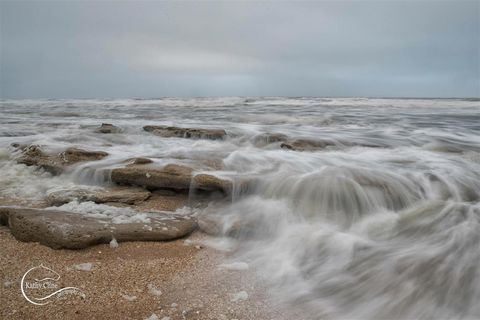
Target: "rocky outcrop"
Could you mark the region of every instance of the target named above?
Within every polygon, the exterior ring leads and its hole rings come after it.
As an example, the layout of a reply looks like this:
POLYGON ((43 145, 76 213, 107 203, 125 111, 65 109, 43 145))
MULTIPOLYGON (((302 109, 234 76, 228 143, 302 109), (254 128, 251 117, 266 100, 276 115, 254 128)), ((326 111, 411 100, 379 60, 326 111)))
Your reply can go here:
POLYGON ((29 147, 31 145, 26 144, 22 144, 14 142, 15 143, 11 143, 10 146, 17 150, 22 150, 22 151, 29 147))
POLYGON ((94 161, 99 160, 109 155, 108 153, 101 151, 89 151, 77 148, 68 148, 63 152, 58 155, 65 163, 72 164, 79 162, 88 161, 94 161))
POLYGON ((232 189, 232 182, 209 174, 202 174, 194 175, 192 168, 186 166, 174 164, 169 164, 162 168, 151 167, 143 165, 133 165, 122 168, 113 169, 111 173, 111 180, 116 183, 122 185, 132 185, 141 186, 150 189, 164 189, 189 190, 192 185, 195 189, 207 191, 219 191, 225 194, 230 194, 232 189))
POLYGON ((280 147, 284 149, 286 149, 298 151, 315 151, 330 146, 335 146, 335 143, 333 141, 325 140, 320 140, 300 139, 297 139, 293 140, 289 140, 285 142, 282 143, 280 147))
POLYGON ((259 147, 263 147, 270 144, 282 142, 286 142, 288 140, 288 136, 284 134, 276 133, 262 133, 264 134, 259 134, 253 137, 252 141, 255 146, 259 147))
POLYGON ((17 160, 17 162, 29 166, 35 165, 43 168, 53 174, 60 174, 69 166, 79 162, 100 160, 108 155, 108 153, 100 151, 89 151, 77 148, 69 148, 62 152, 57 154, 50 154, 46 153, 37 145, 32 145, 23 148, 21 156, 17 160))
POLYGON ((117 188, 105 189, 88 189, 84 188, 59 190, 51 192, 47 195, 47 200, 50 205, 55 206, 59 206, 75 200, 80 202, 91 201, 97 203, 114 203, 133 204, 137 204, 149 198, 150 192, 142 188, 130 187, 127 188, 123 187, 115 187, 117 188))
POLYGON ((109 243, 114 237, 118 242, 131 241, 163 241, 176 239, 187 235, 195 229, 197 223, 189 217, 157 213, 150 213, 150 223, 141 222, 113 224, 107 219, 95 218, 76 213, 52 210, 31 209, 23 208, 0 208, 0 220, 10 228, 12 234, 17 240, 25 242, 37 242, 55 249, 80 249, 103 243, 109 243))
POLYGON ((153 160, 152 160, 148 158, 138 157, 129 160, 129 165, 135 165, 148 164, 153 163, 153 160))
POLYGON ((100 127, 95 130, 95 132, 100 133, 107 134, 116 133, 120 133, 122 130, 118 127, 108 123, 102 123, 100 127))
POLYGON ((144 130, 163 137, 177 137, 181 138, 202 139, 206 139, 217 140, 225 138, 227 134, 225 130, 221 129, 215 129, 193 128, 186 128, 167 126, 157 126, 149 125, 143 127, 144 130))
POLYGON ((388 145, 377 144, 373 143, 363 142, 340 141, 327 140, 301 139, 290 139, 280 144, 280 148, 287 149, 297 151, 315 151, 330 147, 357 147, 380 148, 384 148, 388 145))
POLYGON ((240 217, 223 217, 215 215, 202 214, 198 216, 198 226, 201 231, 207 234, 215 236, 226 236, 234 238, 248 238, 254 236, 256 236, 259 231, 258 225, 261 223, 249 215, 244 219, 240 217))
POLYGON ((193 188, 208 191, 216 191, 220 190, 227 194, 231 194, 232 185, 232 181, 219 178, 215 176, 207 174, 198 174, 193 177, 193 188))
POLYGON ((157 190, 159 191, 152 192, 151 196, 146 200, 142 202, 135 205, 135 210, 142 211, 152 212, 165 211, 172 211, 172 212, 189 205, 197 205, 196 203, 194 204, 191 200, 189 204, 189 199, 188 194, 182 193, 168 192, 168 190, 157 190))

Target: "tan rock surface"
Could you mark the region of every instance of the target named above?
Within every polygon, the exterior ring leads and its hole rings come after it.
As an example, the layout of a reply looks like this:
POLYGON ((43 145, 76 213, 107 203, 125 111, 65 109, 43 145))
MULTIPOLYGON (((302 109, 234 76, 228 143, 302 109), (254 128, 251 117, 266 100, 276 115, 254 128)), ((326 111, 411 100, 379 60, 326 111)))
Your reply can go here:
POLYGON ((142 188, 134 187, 113 187, 115 188, 95 189, 87 189, 83 188, 73 189, 59 190, 51 192, 47 195, 47 200, 51 206, 58 206, 76 200, 80 202, 89 201, 97 203, 107 203, 115 202, 127 204, 136 204, 146 200, 150 196, 150 192, 142 188))
POLYGON ((223 139, 227 135, 224 129, 215 129, 193 128, 185 128, 169 126, 158 126, 150 125, 142 127, 144 130, 163 137, 177 137, 181 138, 204 139, 209 139, 214 140, 223 139))
POLYGON ((108 155, 108 153, 101 151, 89 151, 77 148, 69 148, 62 152, 55 154, 49 154, 43 151, 41 147, 36 145, 31 145, 22 149, 22 154, 17 160, 17 162, 29 166, 35 165, 43 168, 47 171, 53 174, 59 174, 63 172, 66 167, 79 162, 90 161, 94 161, 102 159, 108 155))
POLYGON ((161 188, 180 190, 189 190, 194 182, 194 187, 201 190, 210 191, 220 191, 226 194, 230 194, 232 186, 231 181, 213 176, 214 175, 204 174, 192 175, 193 169, 186 166, 174 164, 169 164, 162 168, 151 167, 143 165, 133 165, 122 168, 117 168, 112 170, 111 177, 112 181, 121 185, 135 185, 144 187, 150 189, 163 189, 161 188))
POLYGON ((298 151, 314 151, 325 148, 325 147, 329 146, 333 146, 335 145, 332 141, 322 140, 298 139, 294 139, 296 140, 291 140, 284 142, 281 144, 281 148, 286 149, 298 151))
POLYGON ((177 216, 158 213, 149 215, 150 222, 111 223, 112 220, 87 216, 81 214, 54 210, 11 208, 0 208, 0 222, 7 223, 15 238, 24 242, 38 242, 55 249, 65 248, 70 249, 79 249, 101 243, 109 243, 114 237, 118 242, 129 241, 161 241, 170 240, 182 237, 192 232, 196 226, 196 222, 189 217, 177 216))
POLYGON ((102 123, 100 127, 95 130, 95 132, 100 133, 107 134, 116 133, 120 133, 121 131, 122 130, 118 127, 108 123, 102 123))

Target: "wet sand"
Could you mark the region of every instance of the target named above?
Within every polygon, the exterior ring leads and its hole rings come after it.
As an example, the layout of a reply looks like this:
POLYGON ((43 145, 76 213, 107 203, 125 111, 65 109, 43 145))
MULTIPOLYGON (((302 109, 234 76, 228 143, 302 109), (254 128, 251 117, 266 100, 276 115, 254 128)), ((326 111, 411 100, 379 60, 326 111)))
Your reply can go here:
POLYGON ((54 250, 40 244, 19 242, 12 236, 7 227, 0 227, 0 245, 3 251, 0 257, 1 295, 1 319, 146 319, 154 313, 161 319, 168 316, 172 320, 183 319, 279 319, 280 315, 269 306, 267 295, 263 288, 254 278, 252 271, 226 270, 218 267, 225 257, 225 253, 203 246, 195 245, 196 241, 204 239, 205 235, 198 233, 192 234, 186 243, 184 239, 168 242, 134 242, 120 243, 119 248, 112 248, 108 245, 98 245, 82 250, 54 250), (72 286, 79 287, 85 295, 85 299, 76 295, 69 295, 53 300, 49 305, 37 306, 26 301, 20 290, 20 282, 23 275, 28 269, 41 264, 47 266, 62 275, 59 282, 61 287, 72 286), (76 270, 73 266, 82 263, 93 263, 93 268, 89 271, 76 270), (232 301, 234 294, 242 291, 248 292, 248 298, 244 300, 232 301), (149 285, 157 290, 149 290, 149 285))

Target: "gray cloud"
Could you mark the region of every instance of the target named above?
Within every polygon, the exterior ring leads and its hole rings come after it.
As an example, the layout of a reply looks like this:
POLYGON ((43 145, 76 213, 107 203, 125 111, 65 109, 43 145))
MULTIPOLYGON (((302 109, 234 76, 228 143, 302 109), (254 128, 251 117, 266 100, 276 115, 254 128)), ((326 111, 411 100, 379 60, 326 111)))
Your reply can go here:
POLYGON ((254 95, 323 96, 480 96, 480 3, 475 1, 423 2, 374 1, 368 2, 117 2, 38 2, 0 2, 0 96, 6 98, 129 97, 254 95))

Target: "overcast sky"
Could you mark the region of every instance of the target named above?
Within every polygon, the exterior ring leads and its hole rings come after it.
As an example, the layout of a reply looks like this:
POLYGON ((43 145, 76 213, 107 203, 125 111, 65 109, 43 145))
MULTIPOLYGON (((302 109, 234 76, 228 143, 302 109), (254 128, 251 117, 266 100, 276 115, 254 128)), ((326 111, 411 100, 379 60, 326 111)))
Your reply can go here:
POLYGON ((195 96, 351 96, 480 97, 480 2, 395 1, 275 2, 70 2, 65 0, 56 2, 0 2, 0 97, 5 98, 59 98, 195 96))

